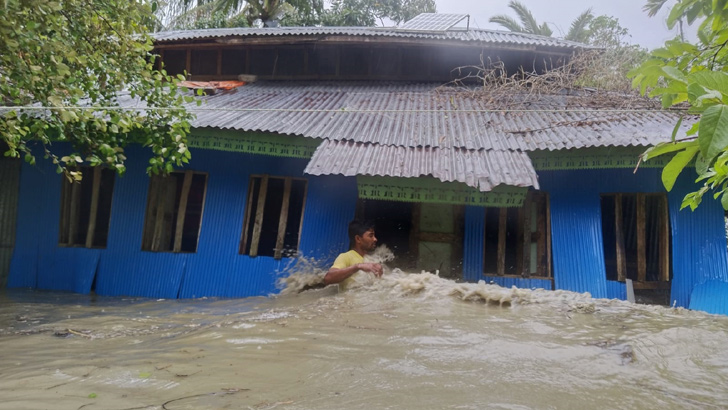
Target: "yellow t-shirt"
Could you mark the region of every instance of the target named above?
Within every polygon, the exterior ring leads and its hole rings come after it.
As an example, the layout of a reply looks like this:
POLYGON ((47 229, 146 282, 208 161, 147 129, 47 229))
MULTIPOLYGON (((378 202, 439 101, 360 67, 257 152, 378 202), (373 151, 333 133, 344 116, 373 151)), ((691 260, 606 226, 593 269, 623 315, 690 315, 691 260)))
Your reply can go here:
MULTIPOLYGON (((337 269, 341 269, 346 268, 359 263, 363 263, 364 259, 359 253, 354 250, 349 251, 341 254, 336 258, 332 267, 337 269)), ((358 271, 343 281, 339 283, 339 290, 343 291, 351 287, 357 281, 355 277, 364 273, 359 271, 358 271)))

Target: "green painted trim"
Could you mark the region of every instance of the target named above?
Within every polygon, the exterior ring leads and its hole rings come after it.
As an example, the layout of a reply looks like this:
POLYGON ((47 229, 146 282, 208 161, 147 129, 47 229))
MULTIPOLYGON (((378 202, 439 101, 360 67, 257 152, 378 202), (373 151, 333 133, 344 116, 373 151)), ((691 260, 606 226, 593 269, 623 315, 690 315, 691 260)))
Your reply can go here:
POLYGON ((214 150, 284 157, 310 159, 321 141, 316 139, 270 133, 220 130, 214 129, 193 129, 188 138, 188 146, 193 149, 210 149, 214 150))
MULTIPOLYGON (((605 169, 635 168, 639 160, 639 156, 648 148, 642 147, 600 147, 596 148, 588 148, 553 151, 535 151, 528 154, 536 170, 605 169)), ((640 168, 663 168, 673 156, 665 155, 640 163, 640 168)))
POLYGON ((443 182, 431 177, 407 178, 368 176, 357 176, 359 198, 407 202, 432 203, 466 205, 489 207, 518 207, 522 206, 529 188, 500 185, 490 192, 481 192, 461 182, 443 182))

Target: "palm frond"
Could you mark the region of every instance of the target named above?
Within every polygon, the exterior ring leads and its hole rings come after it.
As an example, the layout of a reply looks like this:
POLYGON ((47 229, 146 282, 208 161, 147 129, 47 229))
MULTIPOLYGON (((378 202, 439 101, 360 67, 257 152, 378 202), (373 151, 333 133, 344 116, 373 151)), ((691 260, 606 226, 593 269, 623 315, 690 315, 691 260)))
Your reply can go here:
POLYGON ((592 21, 594 17, 592 13, 592 9, 590 8, 580 14, 576 19, 572 21, 570 28, 565 38, 567 40, 579 42, 586 42, 589 36, 588 24, 592 21))
POLYGON ((648 13, 648 16, 651 17, 655 16, 667 2, 667 0, 647 0, 646 4, 643 6, 642 10, 648 13))
POLYGON ((513 32, 524 32, 523 27, 511 17, 504 15, 498 15, 492 16, 489 20, 489 22, 497 24, 513 32))
POLYGON ((543 34, 542 32, 543 26, 539 26, 538 22, 537 22, 529 9, 522 3, 516 0, 511 0, 508 5, 517 15, 521 22, 524 32, 534 34, 549 35, 551 34, 543 34))

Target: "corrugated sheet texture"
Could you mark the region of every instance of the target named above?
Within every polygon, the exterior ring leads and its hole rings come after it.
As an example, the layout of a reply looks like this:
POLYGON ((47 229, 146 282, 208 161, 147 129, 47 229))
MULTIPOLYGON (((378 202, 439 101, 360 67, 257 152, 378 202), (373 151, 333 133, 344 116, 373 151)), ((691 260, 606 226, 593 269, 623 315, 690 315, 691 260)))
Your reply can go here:
POLYGON ((12 255, 15 239, 16 220, 20 175, 20 160, 1 157, 0 160, 0 289, 4 288, 6 283, 10 265, 10 259, 12 255))
POLYGON ((613 170, 547 171, 538 172, 542 188, 550 194, 553 272, 556 289, 563 289, 581 292, 589 292, 593 297, 606 298, 616 297, 622 295, 616 285, 608 284, 606 277, 601 219, 601 193, 628 192, 663 192, 658 169, 643 169, 634 175, 630 169, 613 170))
MULTIPOLYGON (((527 105, 529 110, 519 111, 514 108, 506 110, 486 102, 488 96, 462 90, 458 91, 432 84, 308 82, 262 82, 242 86, 231 92, 204 97, 205 104, 189 107, 197 116, 192 126, 251 131, 266 131, 307 137, 375 143, 382 145, 500 150, 556 150, 572 148, 614 146, 645 146, 669 139, 679 114, 665 111, 633 110, 611 111, 572 106, 574 96, 543 96, 540 102, 527 105)), ((692 121, 688 118, 682 126, 686 129, 692 121)), ((134 105, 127 99, 121 99, 124 105, 134 105)))
MULTIPOLYGON (((542 188, 550 193, 552 222, 552 245, 556 288, 590 292, 594 297, 626 298, 624 284, 606 281, 601 228, 601 209, 599 197, 600 193, 664 192, 660 179, 660 169, 642 169, 635 175, 629 170, 544 171, 539 173, 542 188)), ((712 279, 728 281, 728 259, 722 209, 719 203, 706 197, 700 207, 694 212, 678 210, 684 195, 697 187, 692 181, 692 176, 687 172, 680 177, 674 189, 668 195, 672 240, 672 262, 673 274, 671 298, 677 306, 688 307, 690 303, 690 294, 696 285, 712 279)))
POLYGON ((593 48, 584 44, 554 38, 528 34, 493 30, 471 29, 467 31, 459 30, 454 30, 437 33, 409 32, 390 28, 357 27, 280 27, 276 28, 234 28, 187 30, 170 31, 150 33, 157 43, 185 40, 220 39, 224 38, 285 37, 332 36, 373 37, 398 39, 413 39, 473 43, 480 45, 507 46, 520 49, 531 49, 535 47, 543 47, 573 50, 593 48))
MULTIPOLYGON (((728 281, 728 255, 726 251, 726 238, 724 216, 724 212, 719 202, 712 199, 710 194, 706 195, 698 208, 693 212, 687 210, 679 211, 680 204, 686 193, 693 191, 697 188, 693 183, 694 174, 687 169, 679 178, 676 185, 668 195, 670 218, 672 234, 673 266, 673 278, 671 292, 671 300, 679 306, 688 307, 691 303, 690 296, 695 286, 709 280, 728 281)), ((728 293, 723 296, 728 299, 728 293)))
MULTIPOLYGON (((26 163, 22 165, 17 217, 18 227, 8 283, 8 287, 28 287, 89 293, 99 260, 99 250, 89 249, 58 247, 61 177, 55 173, 55 169, 50 161, 39 161, 36 166, 31 166, 26 163)), ((57 153, 63 156, 64 150, 63 144, 56 144, 57 153)), ((37 156, 42 156, 42 152, 35 152, 37 156)))
POLYGON ((469 206, 465 206, 465 213, 464 234, 463 255, 463 279, 474 282, 484 279, 483 272, 484 228, 485 230, 485 215, 483 207, 469 206))
POLYGON ((439 148, 422 148, 391 146, 325 140, 317 149, 304 172, 313 175, 323 175, 338 174, 346 176, 367 175, 411 178, 430 175, 444 182, 455 181, 462 182, 481 191, 488 191, 500 184, 523 187, 528 186, 538 187, 538 178, 531 162, 526 153, 518 151, 470 150, 439 148))
POLYGON ((728 315, 728 282, 715 280, 711 280, 695 286, 691 296, 689 308, 695 310, 699 310, 714 314, 728 315))
MULTIPOLYGON (((197 252, 186 254, 161 253, 141 251, 141 244, 148 186, 148 178, 145 172, 147 152, 139 147, 128 147, 127 174, 116 179, 107 249, 62 248, 57 246, 61 178, 57 176, 48 162, 40 161, 37 167, 25 166, 22 176, 18 220, 22 228, 17 236, 17 245, 10 276, 10 287, 31 287, 89 293, 95 276, 97 293, 104 295, 122 295, 169 298, 214 296, 239 297, 268 294, 275 291, 275 279, 292 261, 288 259, 277 260, 263 256, 252 258, 238 253, 246 202, 248 181, 251 174, 267 173, 272 175, 302 177, 306 159, 292 159, 282 161, 278 158, 197 149, 190 164, 191 169, 209 173, 204 213, 197 252)), ((303 256, 320 258, 327 264, 331 253, 346 249, 346 224, 353 217, 356 199, 356 186, 345 177, 310 177, 300 247, 303 256)))

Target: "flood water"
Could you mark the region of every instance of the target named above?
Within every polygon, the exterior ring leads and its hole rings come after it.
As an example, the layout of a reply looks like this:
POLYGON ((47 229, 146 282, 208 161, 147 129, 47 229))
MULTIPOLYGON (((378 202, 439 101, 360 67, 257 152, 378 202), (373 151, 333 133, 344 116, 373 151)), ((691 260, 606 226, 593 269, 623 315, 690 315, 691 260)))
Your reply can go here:
POLYGON ((369 285, 339 294, 335 286, 269 298, 174 300, 104 297, 29 291, 6 291, 0 298, 0 409, 534 409, 697 409, 728 408, 728 318, 684 310, 592 299, 587 295, 558 291, 504 289, 490 284, 460 284, 429 274, 406 275, 396 271, 369 285))

